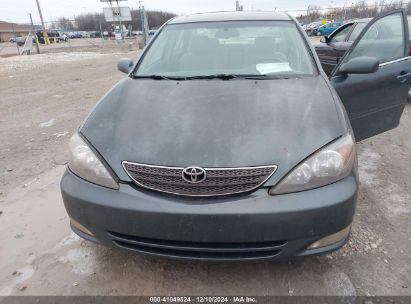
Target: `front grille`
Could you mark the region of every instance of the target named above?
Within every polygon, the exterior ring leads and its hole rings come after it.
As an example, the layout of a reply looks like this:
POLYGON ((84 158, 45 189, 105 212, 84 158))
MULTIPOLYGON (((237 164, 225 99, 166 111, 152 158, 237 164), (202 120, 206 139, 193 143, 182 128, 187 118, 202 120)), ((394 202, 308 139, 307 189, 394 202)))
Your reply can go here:
POLYGON ((188 196, 217 196, 234 194, 252 191, 256 189, 269 179, 276 170, 278 166, 241 167, 243 168, 204 168, 206 179, 199 183, 190 183, 182 178, 184 168, 180 167, 169 167, 148 165, 128 162, 124 160, 123 167, 132 180, 138 185, 145 188, 162 192, 188 196))
POLYGON ((180 241, 153 239, 139 237, 113 232, 107 232, 115 245, 122 248, 153 255, 192 259, 221 260, 236 260, 258 259, 273 258, 281 253, 281 248, 287 244, 287 241, 282 241, 239 243, 222 243, 202 242, 180 241))

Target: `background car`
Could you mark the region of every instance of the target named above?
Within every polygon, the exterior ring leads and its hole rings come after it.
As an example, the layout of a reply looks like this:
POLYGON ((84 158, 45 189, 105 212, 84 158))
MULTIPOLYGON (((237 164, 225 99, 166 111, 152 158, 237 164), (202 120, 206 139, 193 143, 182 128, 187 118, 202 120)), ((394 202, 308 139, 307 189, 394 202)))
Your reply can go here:
POLYGON ((338 22, 332 22, 320 26, 312 31, 311 35, 314 36, 323 36, 328 35, 335 31, 336 29, 340 27, 342 23, 338 22))
POLYGON ((69 38, 72 39, 83 38, 83 35, 81 33, 77 32, 72 32, 74 33, 70 33, 69 38))
POLYGON ((84 31, 80 33, 82 36, 82 38, 90 38, 90 34, 88 32, 84 31))
POLYGON ((95 32, 91 32, 90 34, 90 38, 101 38, 101 32, 97 31, 95 32))
POLYGON ((314 22, 309 24, 304 28, 304 29, 308 36, 312 36, 312 32, 322 25, 322 23, 320 22, 314 22))
POLYGON ((45 44, 45 37, 44 39, 45 32, 46 32, 49 39, 50 39, 50 43, 58 43, 66 40, 61 36, 59 32, 55 30, 49 30, 47 31, 38 31, 36 34, 38 38, 39 43, 44 44, 45 44))
POLYGON ((9 42, 13 43, 17 43, 18 46, 20 46, 24 45, 26 39, 27 38, 20 35, 17 35, 15 36, 11 38, 10 38, 9 42))
POLYGON ((63 41, 67 42, 69 39, 68 35, 65 33, 61 31, 59 31, 59 35, 62 41, 63 41))
POLYGON ((150 36, 154 36, 158 30, 160 28, 156 27, 152 27, 148 32, 149 37, 150 36))

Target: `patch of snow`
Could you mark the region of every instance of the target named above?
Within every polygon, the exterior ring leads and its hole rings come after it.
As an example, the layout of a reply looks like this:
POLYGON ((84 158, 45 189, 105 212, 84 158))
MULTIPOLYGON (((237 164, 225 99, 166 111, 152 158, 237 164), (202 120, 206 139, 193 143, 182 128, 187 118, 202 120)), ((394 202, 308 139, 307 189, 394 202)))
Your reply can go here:
POLYGON ((377 178, 378 173, 377 171, 381 163, 381 156, 377 153, 373 151, 369 148, 365 148, 358 154, 359 172, 360 182, 372 186, 376 186, 379 182, 377 178))
POLYGON ((83 275, 89 275, 97 271, 97 264, 94 256, 94 252, 90 248, 82 247, 81 248, 69 250, 65 256, 62 256, 58 259, 60 263, 68 264, 72 267, 72 271, 76 274, 83 275))
POLYGON ((56 119, 54 118, 50 119, 49 121, 41 123, 39 125, 40 128, 49 127, 53 126, 55 123, 56 119))
POLYGON ((331 271, 333 272, 326 273, 325 276, 326 284, 330 290, 330 291, 333 295, 340 296, 355 296, 357 295, 356 290, 349 277, 343 272, 335 271, 331 271))
POLYGON ((71 232, 70 235, 69 235, 61 240, 61 241, 54 246, 54 248, 58 248, 73 244, 81 239, 78 235, 73 232, 71 232))

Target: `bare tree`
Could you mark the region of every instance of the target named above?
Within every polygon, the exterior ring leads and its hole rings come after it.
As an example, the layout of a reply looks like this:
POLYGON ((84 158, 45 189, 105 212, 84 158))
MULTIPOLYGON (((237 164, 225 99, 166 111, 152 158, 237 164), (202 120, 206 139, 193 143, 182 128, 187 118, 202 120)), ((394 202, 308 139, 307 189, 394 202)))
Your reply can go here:
POLYGON ((321 7, 317 5, 309 5, 307 8, 306 17, 307 23, 312 23, 310 22, 317 21, 321 16, 321 7))
POLYGON ((52 22, 52 24, 53 28, 57 29, 66 30, 70 31, 75 29, 75 27, 72 21, 64 17, 63 17, 61 18, 60 18, 56 21, 52 22))
POLYGON ((411 3, 406 3, 402 0, 394 1, 394 0, 387 3, 383 0, 380 0, 380 2, 376 2, 373 4, 368 4, 362 0, 354 3, 350 6, 338 7, 336 8, 322 9, 318 6, 308 6, 306 14, 302 14, 298 19, 303 22, 308 23, 322 19, 326 19, 338 21, 343 21, 352 19, 363 18, 371 18, 377 15, 382 12, 389 11, 394 9, 405 8, 408 14, 411 14, 411 3))

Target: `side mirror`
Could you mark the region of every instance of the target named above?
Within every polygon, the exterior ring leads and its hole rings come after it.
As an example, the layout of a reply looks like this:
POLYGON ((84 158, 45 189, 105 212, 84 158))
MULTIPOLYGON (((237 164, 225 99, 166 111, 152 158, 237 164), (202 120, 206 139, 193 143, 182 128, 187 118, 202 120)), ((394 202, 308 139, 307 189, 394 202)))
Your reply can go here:
POLYGON ((134 64, 132 60, 127 58, 123 58, 119 60, 117 66, 118 70, 124 73, 128 74, 133 66, 134 64))
POLYGON ((340 74, 366 74, 373 73, 377 71, 379 67, 379 62, 377 58, 373 57, 356 57, 341 65, 339 69, 340 74))
POLYGON ((323 36, 320 40, 320 42, 325 43, 327 43, 328 45, 329 41, 329 37, 327 36, 323 36))

